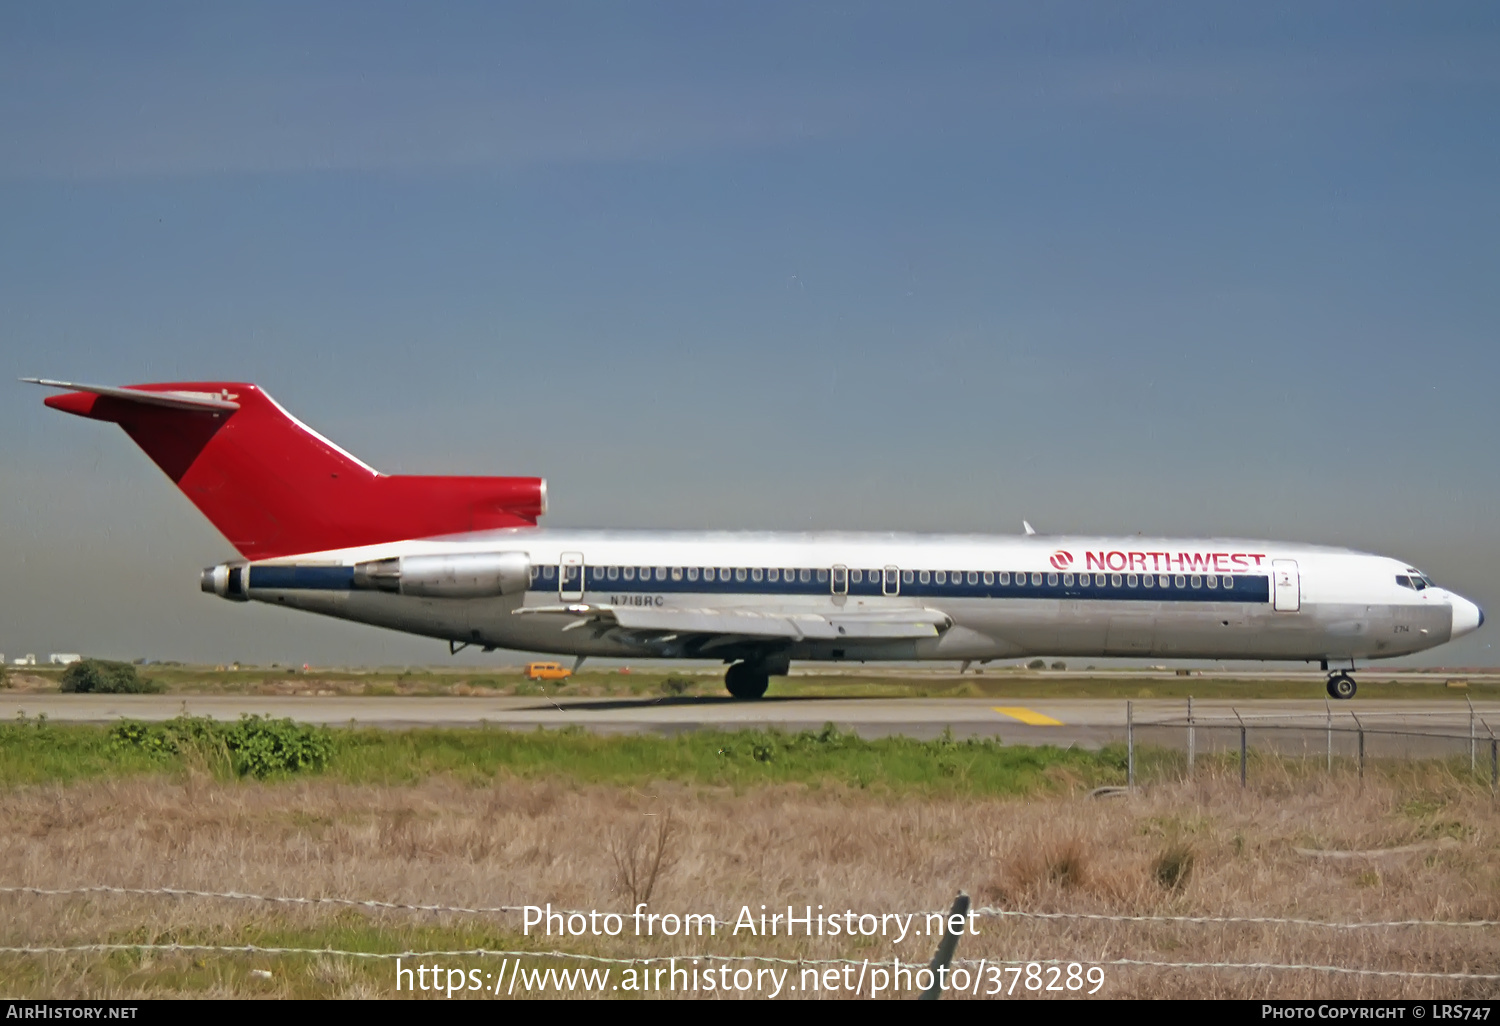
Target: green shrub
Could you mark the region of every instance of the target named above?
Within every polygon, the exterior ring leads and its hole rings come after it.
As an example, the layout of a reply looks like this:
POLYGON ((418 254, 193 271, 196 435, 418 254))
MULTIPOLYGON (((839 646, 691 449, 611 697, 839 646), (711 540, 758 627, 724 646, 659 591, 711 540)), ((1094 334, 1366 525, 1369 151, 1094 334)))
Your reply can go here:
POLYGON ((68 665, 61 678, 61 691, 73 693, 159 693, 165 689, 159 682, 139 676, 135 666, 127 663, 93 659, 85 659, 68 665))
POLYGON ((260 778, 279 772, 294 772, 323 769, 333 754, 334 745, 331 733, 324 727, 298 723, 290 719, 270 720, 255 716, 246 716, 230 728, 225 739, 240 772, 260 778))
POLYGON ((1031 670, 1042 670, 1046 668, 1046 662, 1042 659, 1034 659, 1027 664, 1027 668, 1031 670))
POLYGON ((274 720, 246 715, 233 725, 201 717, 179 717, 158 725, 127 721, 113 727, 109 735, 117 748, 133 748, 162 757, 180 754, 190 750, 227 752, 236 774, 263 778, 279 773, 292 773, 325 769, 334 752, 333 734, 325 727, 298 723, 289 719, 274 720))

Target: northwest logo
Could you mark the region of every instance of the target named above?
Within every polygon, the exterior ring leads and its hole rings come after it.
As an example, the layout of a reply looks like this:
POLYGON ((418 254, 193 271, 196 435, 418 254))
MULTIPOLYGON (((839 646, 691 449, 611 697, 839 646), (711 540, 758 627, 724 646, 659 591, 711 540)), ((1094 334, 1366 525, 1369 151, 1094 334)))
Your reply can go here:
POLYGON ((1071 553, 1065 550, 1059 550, 1050 557, 1051 566, 1059 570, 1066 570, 1072 565, 1074 558, 1071 553))

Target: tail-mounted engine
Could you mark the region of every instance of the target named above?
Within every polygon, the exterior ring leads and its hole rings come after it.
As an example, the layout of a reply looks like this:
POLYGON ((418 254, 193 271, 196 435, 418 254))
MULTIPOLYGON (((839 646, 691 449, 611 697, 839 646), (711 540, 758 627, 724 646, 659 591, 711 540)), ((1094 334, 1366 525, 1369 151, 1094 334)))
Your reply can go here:
POLYGON ((504 552, 442 555, 405 556, 355 564, 351 585, 356 589, 380 590, 404 595, 440 598, 471 598, 513 594, 526 590, 530 580, 530 561, 525 553, 504 552))

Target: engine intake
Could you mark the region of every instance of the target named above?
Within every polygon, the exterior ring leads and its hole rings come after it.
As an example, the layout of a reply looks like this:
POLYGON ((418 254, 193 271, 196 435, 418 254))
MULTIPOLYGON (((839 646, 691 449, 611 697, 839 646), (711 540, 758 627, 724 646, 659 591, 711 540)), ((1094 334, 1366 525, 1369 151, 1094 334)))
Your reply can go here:
POLYGON ((355 564, 352 583, 355 588, 387 591, 409 596, 445 598, 470 598, 512 594, 526 589, 530 580, 530 563, 528 554, 517 552, 406 556, 355 564))

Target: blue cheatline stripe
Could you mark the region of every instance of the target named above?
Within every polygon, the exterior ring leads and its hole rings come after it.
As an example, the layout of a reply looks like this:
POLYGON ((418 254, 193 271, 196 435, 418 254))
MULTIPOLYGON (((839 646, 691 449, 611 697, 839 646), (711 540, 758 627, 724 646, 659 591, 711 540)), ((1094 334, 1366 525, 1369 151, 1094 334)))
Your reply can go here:
POLYGON ((353 568, 348 566, 315 566, 257 565, 249 568, 248 589, 313 590, 347 590, 352 586, 353 568))
MULTIPOLYGON (((1176 587, 1177 575, 1167 575, 1173 586, 1145 588, 1143 574, 1136 587, 1129 587, 1127 575, 1121 575, 1121 584, 1113 585, 1113 575, 1091 574, 1089 585, 1067 584, 1063 574, 1011 574, 1010 584, 1000 584, 998 574, 993 585, 967 583, 967 572, 948 573, 949 581, 939 585, 929 570, 927 583, 921 583, 920 572, 912 571, 913 580, 900 583, 900 596, 917 598, 1042 599, 1263 604, 1270 601, 1270 578, 1257 575, 1200 575, 1198 588, 1192 586, 1192 575, 1183 575, 1184 587, 1176 587), (1218 587, 1206 586, 1211 578, 1218 587)), ((778 580, 772 583, 763 571, 759 582, 747 571, 744 581, 731 569, 726 580, 715 570, 715 580, 689 580, 686 573, 674 580, 669 570, 662 581, 656 579, 655 568, 636 568, 634 579, 626 581, 619 573, 610 581, 606 567, 587 567, 585 590, 598 600, 610 594, 681 593, 724 595, 799 595, 822 596, 831 592, 827 568, 820 582, 817 570, 808 569, 809 581, 801 581, 801 568, 791 568, 794 580, 786 581, 786 569, 778 568, 778 580), (651 570, 650 580, 641 580, 641 569, 651 570)), ((347 590, 352 587, 353 567, 341 566, 256 565, 248 568, 248 589, 301 590, 347 590)), ((558 589, 556 566, 538 567, 529 587, 532 592, 556 594, 558 589)), ((848 595, 875 597, 883 594, 881 581, 864 572, 860 582, 849 581, 848 595)))
MULTIPOLYGON (((913 580, 900 583, 900 596, 924 598, 1045 599, 1262 604, 1270 601, 1269 577, 1258 575, 1197 575, 1198 587, 1193 586, 1194 575, 1181 575, 1185 586, 1177 587, 1178 574, 1165 575, 1171 586, 1161 587, 1162 575, 1138 575, 1136 587, 1129 586, 1129 574, 1120 574, 1121 584, 1113 584, 1114 575, 1089 574, 1090 585, 1080 585, 1081 575, 1049 574, 1009 574, 1010 584, 1001 584, 998 572, 993 584, 985 585, 981 574, 975 584, 968 584, 967 571, 960 571, 960 583, 952 584, 953 573, 945 571, 949 582, 938 584, 932 571, 927 571, 928 581, 922 584, 919 571, 910 571, 913 580), (1155 587, 1144 587, 1145 576, 1151 576, 1155 587), (1063 583, 1069 576, 1074 580, 1072 585, 1063 583), (1217 587, 1207 587, 1211 578, 1217 587)), ((614 580, 608 576, 608 566, 587 566, 584 590, 600 602, 607 594, 676 593, 731 595, 829 595, 832 587, 826 567, 820 582, 817 571, 809 569, 809 582, 801 581, 801 568, 792 568, 797 579, 787 582, 784 569, 778 568, 779 581, 771 582, 763 570, 759 582, 747 571, 744 581, 731 568, 729 580, 722 580, 716 568, 713 580, 690 580, 685 572, 675 580, 668 567, 662 579, 657 579, 656 568, 634 567, 633 579, 626 581, 617 566, 614 580), (650 580, 642 580, 642 571, 650 572, 650 580)), ((559 585, 556 565, 534 567, 529 590, 538 593, 558 593, 559 585)), ((861 582, 849 581, 848 595, 870 597, 883 595, 882 583, 863 570, 861 582)), ((568 590, 579 590, 574 583, 568 590)))

